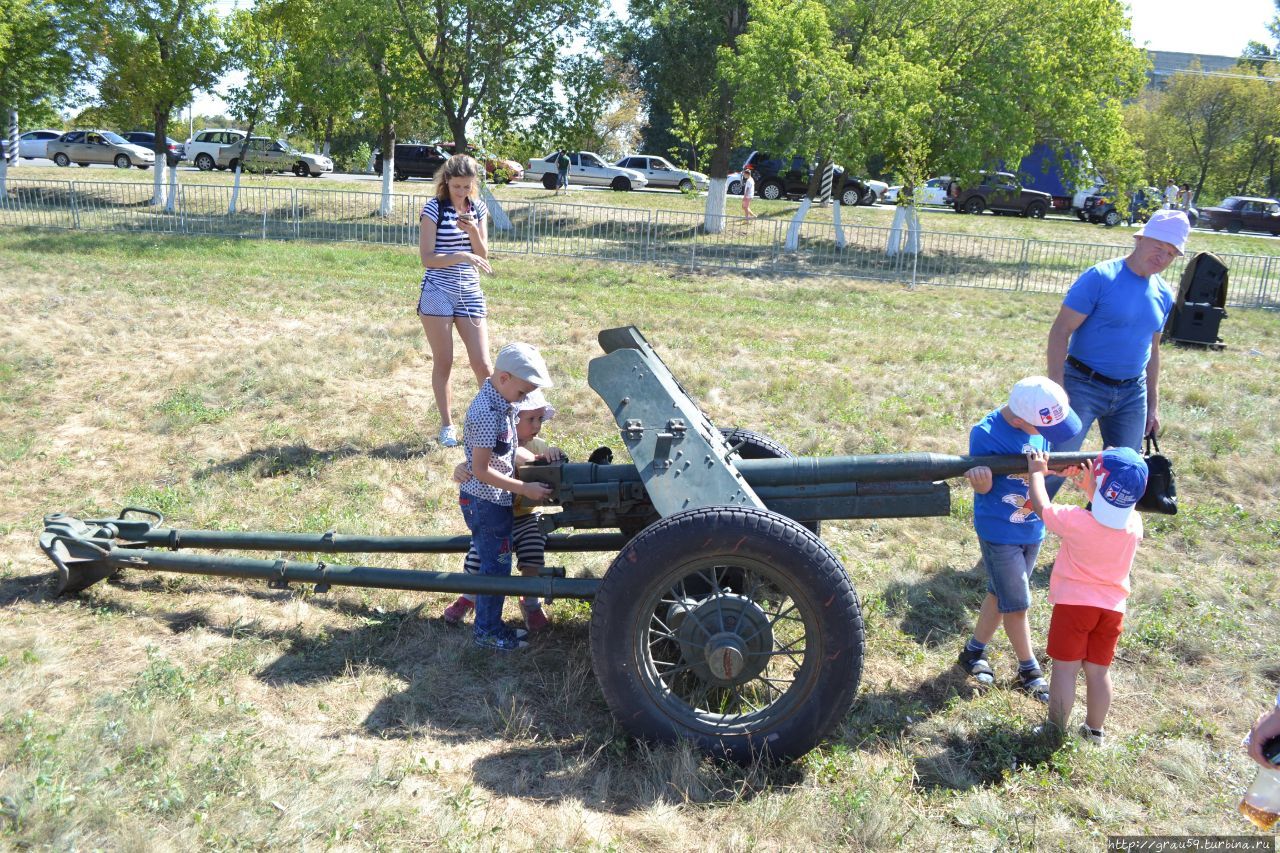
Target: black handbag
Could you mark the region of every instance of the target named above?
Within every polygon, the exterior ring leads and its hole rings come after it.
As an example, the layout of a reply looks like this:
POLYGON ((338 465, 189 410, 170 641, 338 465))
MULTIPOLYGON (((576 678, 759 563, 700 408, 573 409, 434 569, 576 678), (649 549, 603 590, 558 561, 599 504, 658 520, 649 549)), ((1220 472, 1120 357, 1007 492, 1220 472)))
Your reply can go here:
POLYGON ((1161 453, 1154 432, 1146 436, 1144 457, 1148 467, 1148 478, 1146 490, 1137 503, 1137 508, 1142 511, 1171 515, 1177 514, 1177 495, 1172 465, 1169 459, 1161 453))

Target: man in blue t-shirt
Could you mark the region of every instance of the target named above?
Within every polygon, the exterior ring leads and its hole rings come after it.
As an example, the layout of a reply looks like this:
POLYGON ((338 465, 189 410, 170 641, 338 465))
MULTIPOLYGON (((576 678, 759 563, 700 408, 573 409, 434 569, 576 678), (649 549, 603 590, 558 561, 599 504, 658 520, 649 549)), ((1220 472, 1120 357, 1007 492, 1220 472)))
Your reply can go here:
MULTIPOLYGON (((1070 288, 1050 331, 1047 348, 1048 377, 1062 385, 1083 425, 1078 436, 1056 447, 1061 451, 1079 450, 1094 420, 1098 421, 1103 447, 1129 447, 1140 452, 1143 436, 1159 432, 1158 395, 1160 335, 1174 302, 1173 293, 1160 275, 1184 249, 1191 225, 1182 210, 1157 210, 1135 237, 1135 249, 1126 257, 1103 262, 1085 271, 1070 288)), ((1061 485, 1061 478, 1052 478, 1051 493, 1061 485)))
MULTIPOLYGON (((981 685, 991 685, 995 677, 986 657, 986 647, 1002 624, 1019 661, 1019 688, 1038 700, 1047 702, 1049 689, 1032 648, 1028 615, 1030 600, 1029 579, 1044 537, 1044 524, 1031 508, 1027 474, 994 477, 990 467, 976 466, 964 474, 974 489, 974 525, 988 578, 988 590, 978 615, 973 635, 959 655, 960 666, 981 685)), ((1049 378, 1036 376, 1021 380, 1013 387, 1007 404, 987 414, 970 432, 969 454, 976 456, 1022 454, 1034 449, 1046 452, 1073 438, 1080 430, 1080 421, 1069 405, 1065 391, 1049 378)))

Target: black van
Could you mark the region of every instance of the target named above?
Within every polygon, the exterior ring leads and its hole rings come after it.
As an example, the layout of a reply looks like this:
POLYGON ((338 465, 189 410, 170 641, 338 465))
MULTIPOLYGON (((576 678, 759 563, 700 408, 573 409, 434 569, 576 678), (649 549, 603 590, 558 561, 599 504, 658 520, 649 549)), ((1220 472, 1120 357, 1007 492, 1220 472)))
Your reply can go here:
MULTIPOLYGON (((803 198, 807 193, 814 166, 805 157, 797 155, 787 159, 774 157, 762 151, 752 151, 743 166, 750 165, 756 173, 756 194, 761 198, 772 200, 784 198, 803 198)), ((843 205, 872 204, 875 200, 875 192, 857 178, 850 177, 840 186, 845 173, 841 167, 835 165, 833 190, 840 187, 840 201, 843 205)))
MULTIPOLYGON (((449 157, 434 146, 414 143, 399 143, 395 145, 394 171, 393 178, 399 182, 412 177, 433 178, 436 171, 449 157)), ((382 154, 379 150, 375 156, 374 171, 380 176, 383 172, 383 161, 382 154)))

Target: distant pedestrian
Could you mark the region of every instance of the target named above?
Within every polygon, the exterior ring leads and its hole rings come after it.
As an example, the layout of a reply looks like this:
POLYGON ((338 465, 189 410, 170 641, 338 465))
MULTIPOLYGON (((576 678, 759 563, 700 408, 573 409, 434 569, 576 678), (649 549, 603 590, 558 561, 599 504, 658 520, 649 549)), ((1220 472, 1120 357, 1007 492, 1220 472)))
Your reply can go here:
POLYGON ((556 195, 560 194, 562 190, 567 193, 568 191, 568 176, 571 163, 569 155, 564 149, 560 149, 557 153, 556 161, 557 177, 556 195))
POLYGON ((1177 209, 1181 191, 1177 183, 1170 178, 1164 192, 1164 200, 1166 209, 1177 209))
POLYGON ((1193 195, 1189 184, 1183 184, 1180 193, 1180 208, 1184 211, 1190 211, 1192 208, 1193 195))
POLYGON ((748 165, 743 169, 742 176, 742 207, 745 218, 750 219, 756 217, 751 210, 751 203, 754 197, 755 191, 755 183, 752 167, 748 165))

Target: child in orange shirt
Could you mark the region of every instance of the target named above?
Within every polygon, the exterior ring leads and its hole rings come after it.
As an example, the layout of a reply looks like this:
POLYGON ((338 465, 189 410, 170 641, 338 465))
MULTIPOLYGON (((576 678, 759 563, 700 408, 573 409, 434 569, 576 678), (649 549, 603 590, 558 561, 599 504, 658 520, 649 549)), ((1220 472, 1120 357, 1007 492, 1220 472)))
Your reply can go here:
POLYGON ((1086 717, 1079 734, 1088 741, 1101 746, 1104 739, 1103 724, 1113 696, 1109 668, 1120 635, 1130 587, 1129 576, 1139 541, 1143 538, 1142 519, 1133 509, 1145 491, 1148 474, 1146 462, 1133 449, 1107 448, 1096 459, 1091 470, 1086 466, 1073 481, 1092 499, 1091 509, 1053 505, 1046 491, 1047 455, 1037 450, 1027 453, 1030 478, 1029 500, 1048 530, 1060 536, 1061 544, 1051 575, 1048 599, 1053 606, 1047 648, 1053 667, 1050 683, 1048 718, 1059 736, 1067 730, 1075 694, 1076 678, 1083 667, 1086 683, 1086 717))

